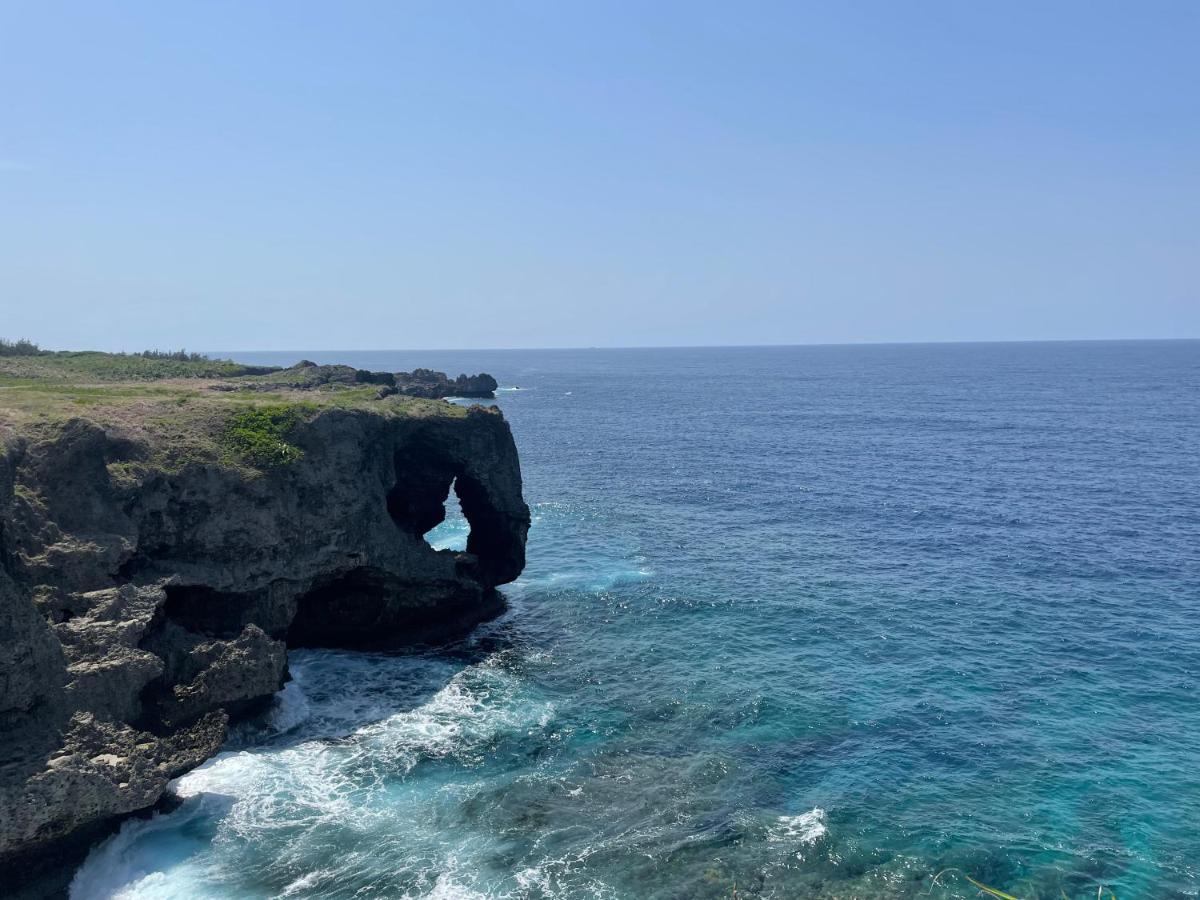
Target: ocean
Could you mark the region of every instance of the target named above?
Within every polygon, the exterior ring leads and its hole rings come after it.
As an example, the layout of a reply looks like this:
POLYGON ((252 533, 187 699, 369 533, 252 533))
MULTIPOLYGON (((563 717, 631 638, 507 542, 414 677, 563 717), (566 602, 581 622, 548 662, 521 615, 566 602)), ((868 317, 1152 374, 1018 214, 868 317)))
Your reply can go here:
MULTIPOLYGON (((828 346, 772 348, 236 354, 244 362, 289 364, 303 357, 376 369, 493 373, 520 451, 532 521, 526 573, 506 589, 510 611, 452 647, 397 654, 302 650, 289 654, 292 676, 266 721, 237 729, 223 754, 177 781, 178 809, 133 822, 94 850, 72 883, 73 900, 100 898, 943 898, 980 896, 968 878, 1023 898, 1175 898, 1200 896, 1200 341, 828 346)), ((428 538, 438 547, 462 546, 467 529, 457 509, 428 538)))

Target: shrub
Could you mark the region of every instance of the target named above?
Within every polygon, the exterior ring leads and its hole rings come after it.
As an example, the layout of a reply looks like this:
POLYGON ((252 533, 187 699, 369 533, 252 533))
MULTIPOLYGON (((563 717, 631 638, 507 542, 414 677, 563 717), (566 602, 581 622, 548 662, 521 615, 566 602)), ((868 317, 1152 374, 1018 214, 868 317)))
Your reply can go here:
POLYGON ((258 468, 269 469, 295 462, 303 456, 303 451, 286 440, 292 429, 312 411, 313 407, 307 404, 276 404, 237 411, 227 422, 223 442, 227 450, 240 457, 246 462, 258 468))
POLYGON ((42 354, 43 352, 37 344, 26 339, 22 338, 15 341, 0 339, 0 356, 33 356, 42 354))
POLYGON ((184 362, 201 362, 210 361, 211 358, 204 354, 195 352, 190 353, 183 349, 177 351, 147 350, 141 352, 140 356, 147 359, 164 360, 170 360, 184 362))

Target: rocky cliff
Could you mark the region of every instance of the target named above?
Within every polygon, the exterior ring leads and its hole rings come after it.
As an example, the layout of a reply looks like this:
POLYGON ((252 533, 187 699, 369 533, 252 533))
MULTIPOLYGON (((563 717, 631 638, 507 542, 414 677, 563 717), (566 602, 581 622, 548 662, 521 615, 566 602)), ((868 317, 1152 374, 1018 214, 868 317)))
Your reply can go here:
POLYGON ((503 604, 495 588, 521 573, 529 514, 522 498, 518 458, 507 423, 496 410, 346 394, 315 405, 258 407, 207 400, 203 383, 158 396, 132 392, 65 416, 62 404, 41 415, 27 402, 6 407, 0 379, 0 878, 13 880, 36 860, 67 866, 67 851, 109 828, 117 817, 155 805, 169 780, 213 755, 224 739, 229 719, 261 709, 286 680, 286 647, 392 645, 436 640, 497 613, 503 604), (471 526, 466 552, 434 551, 422 536, 442 519, 449 492, 454 491, 471 526), (276 424, 261 434, 253 429, 264 421, 276 424))
POLYGON ((399 372, 394 374, 394 384, 399 392, 411 396, 433 398, 457 396, 471 398, 492 398, 498 385, 495 379, 487 373, 472 375, 461 374, 452 380, 445 373, 427 369, 418 368, 410 372, 399 372))

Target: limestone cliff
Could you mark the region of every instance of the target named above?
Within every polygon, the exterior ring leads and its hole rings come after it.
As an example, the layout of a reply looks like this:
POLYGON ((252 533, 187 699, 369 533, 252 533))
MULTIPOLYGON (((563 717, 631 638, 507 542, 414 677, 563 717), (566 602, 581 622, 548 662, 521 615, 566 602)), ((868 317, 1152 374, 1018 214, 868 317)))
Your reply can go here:
POLYGON ((212 756, 224 739, 229 719, 263 706, 286 679, 286 646, 375 646, 435 640, 495 614, 503 604, 495 588, 521 573, 528 520, 515 444, 499 411, 426 402, 417 414, 391 406, 396 398, 308 405, 286 425, 286 452, 270 465, 239 461, 227 413, 201 395, 210 385, 188 386, 185 400, 155 397, 122 413, 34 416, 28 407, 0 405, 0 876, 101 832, 120 816, 155 805, 169 780, 212 756), (422 536, 441 520, 450 490, 456 492, 471 529, 466 552, 434 551, 422 536))

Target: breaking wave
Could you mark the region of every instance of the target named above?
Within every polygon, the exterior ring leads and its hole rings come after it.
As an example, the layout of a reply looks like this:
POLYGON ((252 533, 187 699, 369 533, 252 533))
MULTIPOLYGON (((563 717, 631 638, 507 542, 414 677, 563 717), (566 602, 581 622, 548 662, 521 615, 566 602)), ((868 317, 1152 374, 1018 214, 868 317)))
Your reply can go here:
MULTIPOLYGON (((372 847, 395 845, 397 833, 408 832, 429 853, 440 846, 436 827, 438 796, 413 791, 407 777, 418 766, 446 764, 467 770, 484 764, 487 754, 508 737, 544 731, 555 713, 551 701, 523 695, 519 677, 506 669, 500 654, 454 672, 453 663, 433 657, 365 655, 327 651, 296 651, 289 660, 294 679, 278 696, 263 724, 276 734, 262 746, 225 752, 173 782, 172 793, 184 801, 176 811, 130 822, 93 852, 71 884, 72 899, 220 896, 231 854, 242 863, 232 870, 272 885, 265 895, 296 896, 319 890, 328 879, 345 880, 349 870, 369 877, 370 867, 362 864, 372 847)), ((438 876, 413 896, 463 897, 446 877, 438 876)), ((451 861, 450 847, 436 867, 415 862, 409 880, 418 887, 451 861)))

